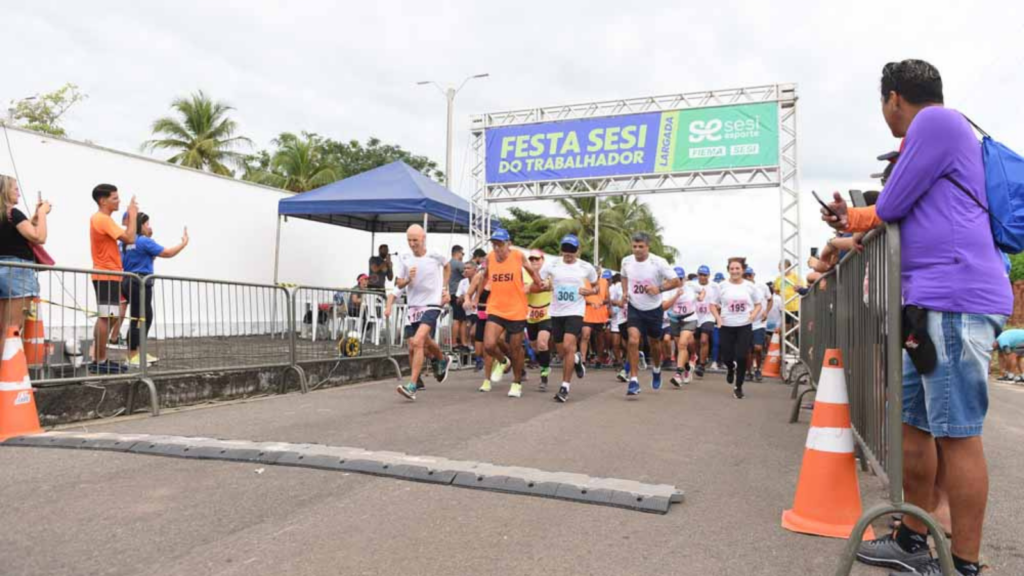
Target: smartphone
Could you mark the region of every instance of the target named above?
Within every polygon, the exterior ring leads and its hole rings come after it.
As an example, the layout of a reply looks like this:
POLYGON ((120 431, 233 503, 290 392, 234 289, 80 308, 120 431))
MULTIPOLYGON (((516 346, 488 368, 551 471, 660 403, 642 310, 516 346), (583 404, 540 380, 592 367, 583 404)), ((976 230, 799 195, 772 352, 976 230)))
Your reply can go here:
POLYGON ((863 191, 857 190, 850 190, 849 193, 854 207, 865 207, 868 205, 863 191))
POLYGON ((830 214, 838 219, 839 215, 834 212, 828 205, 828 204, 819 197, 816 192, 812 190, 812 194, 819 204, 830 214))
POLYGON ((818 255, 818 249, 817 247, 813 247, 811 248, 810 249, 810 253, 811 257, 815 257, 815 259, 818 255))

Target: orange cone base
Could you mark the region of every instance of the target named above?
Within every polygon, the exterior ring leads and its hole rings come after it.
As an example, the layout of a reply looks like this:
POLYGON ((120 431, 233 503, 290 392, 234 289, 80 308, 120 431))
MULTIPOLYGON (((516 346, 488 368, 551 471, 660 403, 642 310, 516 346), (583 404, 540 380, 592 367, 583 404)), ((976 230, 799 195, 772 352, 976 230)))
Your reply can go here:
MULTIPOLYGON (((782 527, 794 532, 820 536, 844 539, 848 539, 854 529, 854 524, 846 525, 835 525, 804 518, 792 510, 785 510, 782 516, 782 527)), ((870 524, 864 532, 863 540, 873 540, 875 535, 870 524)))

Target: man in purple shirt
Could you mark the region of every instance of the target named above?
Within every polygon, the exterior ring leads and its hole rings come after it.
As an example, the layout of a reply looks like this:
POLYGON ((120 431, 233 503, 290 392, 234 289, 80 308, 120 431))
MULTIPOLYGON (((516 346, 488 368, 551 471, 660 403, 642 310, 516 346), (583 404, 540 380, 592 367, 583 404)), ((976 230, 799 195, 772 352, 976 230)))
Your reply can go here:
MULTIPOLYGON (((875 206, 878 220, 899 223, 902 243, 901 270, 904 305, 921 307, 927 332, 936 349, 936 367, 921 375, 905 352, 903 357, 904 487, 906 502, 934 511, 938 502, 936 480, 941 450, 944 489, 948 492, 954 561, 959 575, 973 576, 979 573, 980 544, 988 491, 988 476, 981 435, 988 404, 987 378, 992 344, 1012 311, 1013 297, 1001 256, 994 242, 987 214, 946 177, 953 177, 987 204, 981 146, 964 116, 943 106, 942 83, 938 70, 926 61, 908 60, 884 66, 881 83, 882 114, 894 137, 905 137, 904 149, 875 206)), ((907 514, 896 533, 862 544, 857 556, 862 562, 927 575, 941 575, 937 560, 930 557, 925 524, 907 514)), ((857 232, 847 224, 872 220, 852 212, 838 196, 830 206, 840 217, 822 216, 834 227, 857 232)))

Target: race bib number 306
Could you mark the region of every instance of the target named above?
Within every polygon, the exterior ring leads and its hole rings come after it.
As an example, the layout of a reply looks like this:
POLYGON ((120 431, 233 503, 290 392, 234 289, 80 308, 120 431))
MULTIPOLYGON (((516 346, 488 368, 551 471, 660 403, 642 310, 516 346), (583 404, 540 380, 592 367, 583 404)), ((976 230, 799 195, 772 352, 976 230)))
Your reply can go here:
POLYGON ((555 297, 557 301, 571 303, 576 301, 578 294, 578 287, 569 285, 560 285, 555 287, 555 297))

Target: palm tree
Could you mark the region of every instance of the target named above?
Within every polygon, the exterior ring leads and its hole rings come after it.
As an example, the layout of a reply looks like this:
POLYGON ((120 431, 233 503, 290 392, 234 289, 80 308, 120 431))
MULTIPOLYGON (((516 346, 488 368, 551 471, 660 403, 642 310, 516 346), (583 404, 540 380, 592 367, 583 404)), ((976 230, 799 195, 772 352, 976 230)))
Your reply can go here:
MULTIPOLYGON (((645 231, 651 235, 651 251, 672 261, 678 253, 675 249, 665 246, 662 237, 663 230, 647 206, 634 197, 627 196, 603 199, 599 225, 600 266, 604 268, 617 269, 623 257, 631 253, 631 234, 636 231, 645 231)), ((572 233, 577 235, 581 242, 581 257, 591 262, 593 258, 594 218, 595 198, 574 198, 556 200, 568 216, 563 219, 558 219, 530 246, 557 252, 560 240, 565 234, 572 233)))
POLYGON ((246 175, 246 179, 298 193, 314 189, 338 180, 337 171, 321 158, 319 136, 303 132, 301 138, 291 133, 283 133, 271 143, 278 147, 269 160, 269 170, 257 171, 246 175))
POLYGON ((187 98, 175 98, 170 106, 178 112, 180 118, 168 116, 160 118, 152 124, 152 133, 165 137, 144 142, 142 150, 170 149, 178 152, 166 161, 192 168, 206 170, 219 175, 232 176, 232 171, 225 164, 239 164, 243 156, 233 149, 240 144, 252 145, 251 139, 234 135, 239 125, 227 116, 232 107, 223 102, 214 102, 200 90, 187 98))

